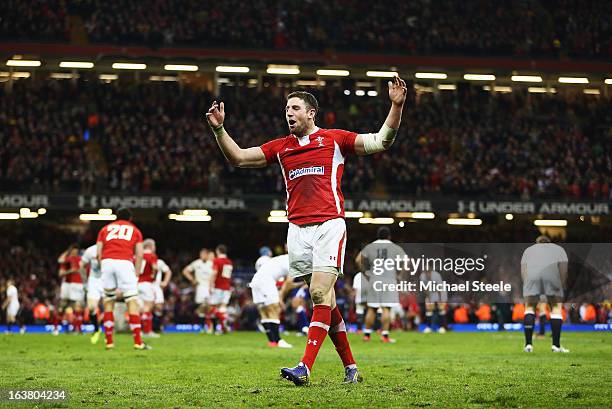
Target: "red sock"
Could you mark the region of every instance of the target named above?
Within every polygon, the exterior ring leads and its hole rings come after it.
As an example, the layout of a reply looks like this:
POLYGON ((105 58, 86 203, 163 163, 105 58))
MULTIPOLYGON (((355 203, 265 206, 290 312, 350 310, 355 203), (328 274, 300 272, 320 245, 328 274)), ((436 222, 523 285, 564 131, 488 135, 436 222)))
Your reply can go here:
POLYGON ((53 322, 54 330, 57 330, 59 325, 59 314, 57 310, 56 309, 53 313, 53 322))
POLYGON ((114 321, 114 317, 113 312, 106 312, 105 310, 103 317, 105 332, 106 344, 108 345, 113 344, 113 337, 114 321))
POLYGON ((83 332, 82 331, 82 323, 83 319, 82 312, 75 312, 73 323, 74 329, 79 333, 83 332))
POLYGON ((345 324, 337 305, 331 312, 331 317, 329 335, 344 366, 345 367, 349 365, 354 365, 355 363, 350 347, 347 336, 345 324))
POLYGON ((314 305, 311 322, 309 327, 305 351, 301 361, 303 363, 311 370, 320 348, 327 334, 330 327, 331 317, 331 307, 326 305, 314 305))
POLYGON ((215 313, 215 317, 219 320, 221 327, 221 329, 224 333, 226 331, 225 324, 224 326, 225 320, 225 314, 221 312, 217 311, 215 313))
POLYGON ((133 334, 134 340, 135 345, 138 345, 142 344, 141 329, 141 320, 139 315, 137 314, 130 314, 129 317, 129 324, 133 334))
POLYGON ((152 332, 153 331, 152 326, 152 314, 149 312, 146 312, 142 313, 142 328, 144 333, 147 334, 152 332))

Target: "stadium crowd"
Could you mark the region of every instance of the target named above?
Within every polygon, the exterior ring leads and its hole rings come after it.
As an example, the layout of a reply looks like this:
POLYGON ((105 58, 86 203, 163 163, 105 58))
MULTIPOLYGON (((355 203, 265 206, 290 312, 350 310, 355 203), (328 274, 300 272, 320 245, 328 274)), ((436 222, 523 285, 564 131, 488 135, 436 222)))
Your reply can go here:
POLYGON ((153 47, 167 46, 222 47, 316 51, 334 50, 413 54, 450 54, 540 56, 564 56, 606 58, 612 54, 611 25, 608 17, 612 12, 610 3, 604 0, 584 2, 576 0, 532 0, 520 2, 504 1, 490 2, 481 0, 466 2, 455 0, 436 2, 425 0, 396 3, 392 8, 383 3, 372 3, 364 0, 327 2, 322 0, 294 1, 285 0, 240 2, 157 0, 153 2, 74 0, 63 2, 53 0, 9 1, 0 4, 0 36, 7 39, 30 40, 37 39, 63 41, 67 39, 69 21, 82 23, 90 42, 147 45, 153 47), (70 20, 70 15, 80 18, 70 20))
MULTIPOLYGON (((35 79, 16 82, 11 92, 0 90, 0 189, 7 191, 106 191, 130 193, 198 191, 211 194, 284 193, 282 174, 276 166, 255 170, 231 168, 221 156, 202 116, 212 98, 210 94, 172 83, 128 83, 104 84, 93 81, 80 81, 76 86, 68 81, 35 79)), ((367 159, 362 157, 352 160, 345 168, 344 187, 349 194, 377 191, 418 196, 459 195, 535 198, 540 197, 568 197, 606 200, 611 198, 612 166, 612 104, 609 98, 578 94, 539 95, 518 91, 508 94, 492 94, 474 86, 465 86, 457 91, 412 95, 404 120, 407 125, 400 131, 393 150, 367 159)), ((264 89, 223 87, 220 98, 225 101, 227 109, 227 130, 244 146, 255 146, 287 132, 283 112, 285 88, 270 87, 264 89)), ((341 87, 327 87, 317 92, 322 108, 318 121, 321 127, 371 132, 384 116, 386 101, 382 98, 345 95, 341 87)))

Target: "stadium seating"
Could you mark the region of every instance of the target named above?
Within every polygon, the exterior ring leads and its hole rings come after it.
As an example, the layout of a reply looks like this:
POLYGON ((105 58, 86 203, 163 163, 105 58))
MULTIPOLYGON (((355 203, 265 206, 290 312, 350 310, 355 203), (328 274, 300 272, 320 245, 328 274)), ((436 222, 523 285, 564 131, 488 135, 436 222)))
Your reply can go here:
MULTIPOLYGON (((81 80, 76 87, 69 81, 40 80, 17 81, 11 93, 0 92, 0 191, 114 191, 129 192, 198 191, 205 194, 266 193, 284 193, 282 176, 277 166, 254 170, 230 168, 222 157, 203 118, 212 96, 173 83, 109 84, 81 80)), ((398 195, 423 196, 450 195, 493 196, 518 198, 563 197, 609 200, 612 165, 610 99, 584 95, 537 95, 519 91, 508 94, 492 94, 477 87, 465 87, 457 91, 411 97, 401 130, 393 150, 370 158, 358 158, 346 164, 344 190, 353 194, 374 190, 398 195)), ((224 87, 221 96, 227 107, 227 129, 242 146, 257 145, 286 133, 283 114, 284 90, 271 87, 262 89, 224 87)), ((328 88, 318 93, 323 110, 319 116, 319 126, 367 132, 376 131, 384 119, 388 104, 384 98, 348 96, 339 88, 328 88)))
POLYGON ((68 39, 68 26, 81 25, 90 42, 147 45, 153 47, 168 46, 227 47, 259 49, 336 50, 413 54, 509 55, 526 56, 609 58, 612 53, 611 28, 608 17, 612 14, 610 2, 603 0, 584 2, 576 0, 552 1, 548 0, 517 2, 507 1, 495 2, 479 1, 467 3, 458 0, 399 2, 393 6, 361 0, 348 2, 259 0, 248 2, 226 1, 221 2, 203 1, 157 0, 151 4, 126 0, 109 2, 86 0, 63 3, 58 1, 4 1, 0 7, 0 14, 4 16, 0 30, 0 36, 5 39, 32 39, 64 41, 68 39))

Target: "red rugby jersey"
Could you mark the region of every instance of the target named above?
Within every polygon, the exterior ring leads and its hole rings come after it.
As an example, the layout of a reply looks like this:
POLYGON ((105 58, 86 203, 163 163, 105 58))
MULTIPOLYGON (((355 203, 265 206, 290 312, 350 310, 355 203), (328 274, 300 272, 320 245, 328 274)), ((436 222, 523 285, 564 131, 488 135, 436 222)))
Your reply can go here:
POLYGON ((66 256, 66 264, 67 270, 73 271, 73 272, 65 276, 65 282, 72 283, 83 283, 82 278, 79 272, 80 267, 80 263, 81 257, 77 255, 75 256, 66 256))
POLYGON ((134 261, 135 245, 143 241, 142 233, 135 225, 128 221, 124 220, 118 220, 107 225, 101 229, 98 235, 97 242, 103 242, 102 259, 113 259, 134 261))
POLYGON ((229 258, 225 257, 216 257, 213 261, 213 269, 216 273, 215 282, 214 287, 218 289, 225 290, 230 290, 231 286, 231 278, 233 267, 233 263, 229 258))
POLYGON ((145 250, 143 256, 143 263, 142 272, 138 278, 138 282, 153 282, 154 280, 153 266, 157 264, 158 258, 156 254, 149 251, 145 250))
POLYGON ((287 194, 287 206, 288 218, 290 222, 300 225, 312 223, 321 223, 328 220, 344 216, 344 199, 341 187, 341 182, 345 158, 348 154, 353 153, 357 133, 335 129, 319 129, 312 134, 299 139, 295 136, 291 135, 264 143, 261 148, 269 165, 275 161, 279 162, 284 177, 287 194))

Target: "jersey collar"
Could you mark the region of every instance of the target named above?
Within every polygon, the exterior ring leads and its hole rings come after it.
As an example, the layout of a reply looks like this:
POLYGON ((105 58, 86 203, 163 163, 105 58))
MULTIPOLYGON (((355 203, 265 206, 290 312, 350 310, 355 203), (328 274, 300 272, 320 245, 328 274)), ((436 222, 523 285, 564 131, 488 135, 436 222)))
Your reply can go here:
POLYGON ((296 135, 293 135, 301 146, 303 146, 307 145, 310 141, 310 136, 311 136, 317 133, 320 129, 319 127, 315 126, 314 130, 310 133, 301 137, 297 137, 296 135))

